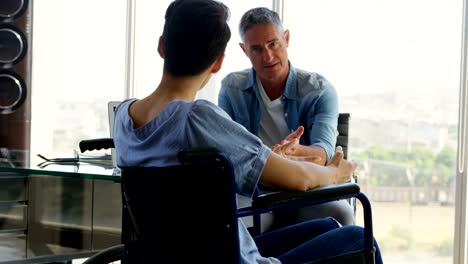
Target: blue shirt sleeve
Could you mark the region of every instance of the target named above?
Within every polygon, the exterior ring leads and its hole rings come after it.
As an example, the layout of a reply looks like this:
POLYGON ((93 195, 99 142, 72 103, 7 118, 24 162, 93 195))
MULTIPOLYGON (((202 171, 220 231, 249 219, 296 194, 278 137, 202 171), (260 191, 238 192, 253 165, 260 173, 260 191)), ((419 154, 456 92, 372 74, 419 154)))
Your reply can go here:
POLYGON ((332 157, 335 151, 336 140, 338 135, 337 128, 337 122, 339 113, 338 110, 338 100, 336 92, 329 82, 324 79, 321 79, 322 85, 329 85, 317 99, 315 104, 314 111, 308 111, 308 120, 312 120, 312 126, 309 134, 310 140, 310 144, 320 146, 326 151, 328 160, 332 157))
POLYGON ((227 91, 228 88, 225 85, 223 79, 221 86, 218 96, 218 106, 222 109, 232 118, 233 116, 233 109, 229 98, 230 98, 227 91))
POLYGON ((210 102, 203 100, 197 100, 188 115, 186 129, 187 141, 191 147, 214 146, 230 159, 233 165, 236 179, 237 190, 239 194, 251 197, 252 196, 271 150, 263 144, 259 138, 249 132, 242 126, 235 122, 221 109, 210 102))

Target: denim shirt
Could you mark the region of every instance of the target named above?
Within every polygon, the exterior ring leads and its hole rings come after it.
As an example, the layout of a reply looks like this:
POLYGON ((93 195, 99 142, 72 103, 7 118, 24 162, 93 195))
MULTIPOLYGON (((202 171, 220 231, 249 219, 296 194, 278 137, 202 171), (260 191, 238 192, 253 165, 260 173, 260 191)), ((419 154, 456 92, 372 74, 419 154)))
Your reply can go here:
MULTIPOLYGON (((331 83, 322 76, 318 74, 296 69, 290 63, 290 69, 283 94, 281 98, 284 108, 284 117, 288 128, 291 132, 301 125, 305 128, 304 134, 301 138, 300 143, 304 145, 316 145, 321 147, 327 152, 328 161, 335 151, 337 133, 338 109, 338 100, 336 92, 331 83)), ((247 69, 242 71, 230 73, 223 79, 218 99, 218 105, 235 121, 242 125, 253 134, 258 135, 261 116, 260 96, 259 89, 256 84, 255 71, 252 69, 247 69)))
MULTIPOLYGON (((194 102, 176 101, 169 103, 157 117, 141 127, 135 129, 133 122, 128 113, 128 108, 136 99, 127 99, 117 107, 115 117, 113 135, 118 166, 167 166, 180 164, 177 154, 180 150, 208 146, 217 148, 232 162, 235 175, 236 189, 237 193, 248 197, 252 196, 271 151, 268 147, 262 144, 260 139, 235 122, 221 109, 211 102, 204 100, 198 100, 194 102)), ((239 235, 241 263, 246 264, 258 263, 265 264, 279 264, 279 260, 273 257, 261 256, 252 237, 241 219, 239 219, 239 235)))

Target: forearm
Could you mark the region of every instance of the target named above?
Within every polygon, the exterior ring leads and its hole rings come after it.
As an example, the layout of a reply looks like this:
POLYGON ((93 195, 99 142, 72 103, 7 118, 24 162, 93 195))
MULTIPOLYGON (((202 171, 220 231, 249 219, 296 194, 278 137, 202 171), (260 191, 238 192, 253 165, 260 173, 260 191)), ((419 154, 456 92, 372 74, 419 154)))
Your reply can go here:
POLYGON ((321 159, 314 163, 316 163, 320 165, 325 165, 327 161, 327 154, 325 150, 322 147, 314 145, 307 146, 305 145, 298 145, 293 155, 296 156, 300 156, 304 157, 306 156, 310 156, 321 157, 319 158, 321 159))
POLYGON ((318 165, 310 162, 304 162, 289 160, 273 152, 268 159, 261 177, 260 182, 264 185, 283 190, 301 191, 305 191, 315 187, 333 183, 334 175, 336 172, 336 168, 332 167, 318 165))

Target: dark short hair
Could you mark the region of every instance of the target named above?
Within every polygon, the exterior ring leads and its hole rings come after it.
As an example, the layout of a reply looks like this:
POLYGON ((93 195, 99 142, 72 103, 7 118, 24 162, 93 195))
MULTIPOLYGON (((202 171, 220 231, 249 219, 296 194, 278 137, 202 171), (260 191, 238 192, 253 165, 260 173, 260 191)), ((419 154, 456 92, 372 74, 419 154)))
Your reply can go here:
POLYGON ((244 13, 240 21, 239 26, 239 33, 243 42, 244 40, 245 34, 249 29, 258 24, 272 24, 276 26, 282 34, 284 31, 283 26, 280 18, 278 14, 274 11, 264 7, 259 7, 257 8, 253 8, 244 13))
POLYGON ((164 56, 164 69, 175 76, 180 76, 195 75, 207 69, 218 57, 224 53, 231 34, 227 21, 230 15, 229 9, 223 3, 211 0, 176 0, 169 5, 166 11, 165 18, 165 23, 162 37, 164 56))

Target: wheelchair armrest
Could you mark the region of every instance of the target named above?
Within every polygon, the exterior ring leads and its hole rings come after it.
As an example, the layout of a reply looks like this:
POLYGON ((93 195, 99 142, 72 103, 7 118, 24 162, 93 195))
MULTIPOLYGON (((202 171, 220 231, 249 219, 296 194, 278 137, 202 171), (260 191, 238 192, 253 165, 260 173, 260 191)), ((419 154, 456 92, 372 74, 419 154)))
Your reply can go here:
POLYGON ((360 193, 360 187, 356 183, 350 182, 345 183, 328 185, 314 188, 308 191, 302 192, 294 192, 282 191, 259 195, 253 198, 252 205, 252 209, 258 209, 271 208, 303 204, 316 204, 330 201, 355 197, 360 193))
POLYGON ((114 143, 112 138, 99 138, 95 139, 83 140, 79 142, 80 151, 82 152, 94 150, 115 148, 114 147, 114 143))

